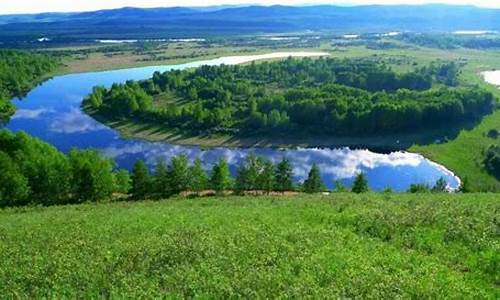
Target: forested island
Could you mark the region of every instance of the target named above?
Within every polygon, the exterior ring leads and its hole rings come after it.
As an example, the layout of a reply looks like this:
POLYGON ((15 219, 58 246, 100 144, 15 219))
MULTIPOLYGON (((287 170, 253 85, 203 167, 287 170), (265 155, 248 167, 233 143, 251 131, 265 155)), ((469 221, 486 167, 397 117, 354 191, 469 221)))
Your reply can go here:
POLYGON ((43 78, 47 74, 53 71, 58 65, 58 61, 51 56, 30 52, 7 50, 0 50, 0 123, 5 122, 15 111, 14 105, 10 102, 10 98, 15 97, 20 97, 27 92, 43 78))
POLYGON ((302 136, 312 134, 319 136, 360 136, 374 134, 388 134, 419 131, 445 124, 451 124, 480 118, 494 109, 495 101, 492 94, 478 87, 459 87, 460 62, 437 62, 405 72, 397 72, 384 63, 373 58, 349 59, 322 58, 318 59, 289 59, 277 62, 252 63, 248 65, 203 66, 194 70, 174 71, 154 74, 151 79, 143 81, 129 81, 124 84, 115 84, 110 88, 96 87, 83 103, 87 111, 93 115, 109 120, 126 120, 164 126, 187 135, 216 134, 227 134, 237 136, 302 136))

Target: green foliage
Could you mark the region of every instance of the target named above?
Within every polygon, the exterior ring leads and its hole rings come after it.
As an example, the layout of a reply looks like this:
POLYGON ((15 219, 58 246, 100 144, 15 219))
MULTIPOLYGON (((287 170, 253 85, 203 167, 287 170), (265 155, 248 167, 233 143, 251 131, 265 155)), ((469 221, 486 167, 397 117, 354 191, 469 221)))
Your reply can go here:
POLYGON ((189 188, 190 190, 198 193, 209 188, 209 180, 204 169, 203 170, 202 162, 198 157, 194 162, 193 166, 190 167, 189 174, 190 179, 189 182, 189 188))
POLYGON ((114 175, 113 180, 114 178, 114 191, 118 193, 124 194, 128 194, 130 192, 132 185, 131 186, 132 180, 130 174, 127 170, 120 170, 113 174, 114 175))
POLYGON ((9 98, 14 97, 21 97, 48 73, 54 70, 58 65, 57 61, 53 58, 47 55, 20 51, 6 50, 0 50, 0 123, 7 121, 10 116, 15 112, 15 107, 10 103, 9 98))
MULTIPOLYGON (((151 190, 155 192, 158 197, 162 198, 166 198, 171 196, 172 194, 169 175, 166 164, 163 159, 159 159, 156 166, 154 176, 152 180, 153 185, 151 190)), ((144 174, 144 167, 148 168, 144 164, 140 163, 143 166, 138 166, 140 173, 144 174)), ((151 183, 147 180, 143 181, 142 180, 138 180, 138 185, 140 181, 144 183, 141 184, 147 186, 151 183)), ((144 177, 144 175, 139 175, 139 177, 144 177)), ((151 192, 144 191, 146 194, 151 192)), ((143 198, 145 195, 143 193, 143 198)))
POLYGON ((487 150, 484 162, 487 171, 494 176, 499 180, 500 180, 500 146, 492 146, 487 150))
POLYGON ((294 189, 293 184, 293 169, 291 163, 287 157, 283 157, 281 161, 276 165, 275 172, 275 189, 280 192, 291 191, 294 189))
POLYGON ((436 193, 443 192, 447 192, 447 187, 448 185, 446 181, 446 180, 442 177, 438 179, 435 184, 431 191, 436 193))
POLYGON ((308 175, 307 179, 305 180, 303 184, 303 188, 304 192, 309 193, 317 193, 322 191, 325 189, 324 186, 321 176, 319 167, 314 163, 311 168, 308 175))
POLYGON ((472 191, 470 187, 470 185, 468 177, 466 177, 461 180, 461 182, 458 191, 462 193, 471 193, 472 191))
POLYGON ((6 180, 0 180, 0 190, 9 190, 13 184, 24 192, 13 192, 8 202, 3 201, 0 205, 12 205, 39 204, 47 205, 77 203, 88 201, 95 202, 109 198, 113 192, 123 192, 126 188, 123 171, 115 173, 113 169, 114 165, 113 161, 102 156, 94 150, 74 150, 67 156, 57 150, 52 146, 22 132, 14 134, 7 130, 1 130, 0 135, 0 154, 2 152, 4 168, 9 171, 4 174, 6 180))
POLYGON ((337 180, 335 180, 334 185, 333 192, 340 193, 347 192, 348 190, 342 182, 343 181, 337 180))
POLYGON ((73 196, 77 202, 91 201, 94 202, 104 199, 109 199, 115 189, 113 171, 114 163, 111 159, 102 157, 96 150, 72 150, 69 154, 69 159, 72 182, 72 186, 71 188, 73 196))
POLYGON ((497 139, 499 137, 500 133, 500 131, 496 129, 490 129, 487 134, 487 136, 493 139, 497 139))
POLYGON ((232 197, 132 203, 88 204, 73 206, 0 210, 0 296, 7 298, 188 298, 228 299, 233 298, 351 298, 414 299, 468 298, 495 299, 498 294, 498 196, 493 194, 466 194, 460 195, 438 194, 415 195, 403 194, 383 195, 369 194, 336 194, 331 196, 263 197, 232 197))
POLYGON ((170 189, 173 194, 178 194, 183 191, 187 191, 188 190, 190 178, 189 177, 189 169, 187 156, 182 155, 172 158, 171 162, 168 168, 168 173, 170 189))
POLYGON ((6 153, 0 151, 0 207, 9 206, 21 205, 26 204, 26 200, 28 199, 30 191, 29 190, 28 181, 24 175, 21 172, 18 167, 6 153))
POLYGON ((355 193, 364 193, 369 191, 368 181, 365 174, 363 172, 359 172, 361 173, 358 173, 353 183, 352 190, 355 193))
POLYGON ((262 171, 259 177, 259 188, 263 191, 264 191, 268 194, 272 191, 273 191, 275 185, 274 170, 274 165, 272 161, 268 159, 265 159, 263 164, 262 171))
POLYGON ((130 81, 122 85, 115 84, 107 90, 98 89, 85 100, 84 105, 92 107, 98 114, 107 118, 126 118, 178 129, 182 132, 190 134, 213 133, 223 133, 235 135, 317 134, 339 135, 412 132, 420 129, 433 128, 439 125, 477 119, 494 110, 494 99, 492 94, 482 89, 456 88, 460 66, 456 63, 435 63, 400 75, 382 63, 370 58, 347 60, 328 58, 297 60, 292 58, 279 62, 266 62, 244 66, 203 66, 195 70, 172 71, 161 74, 156 72, 152 79, 139 82, 130 81), (141 106, 138 99, 143 99, 141 106))
POLYGON ((430 193, 431 189, 428 185, 424 184, 412 184, 408 190, 409 193, 430 193))
POLYGON ((220 158, 218 163, 213 166, 210 182, 211 186, 217 193, 221 193, 231 188, 232 183, 231 178, 229 167, 227 162, 224 158, 220 158))
POLYGON ((132 195, 135 199, 144 199, 151 193, 152 183, 152 179, 150 175, 149 171, 146 165, 143 160, 138 160, 134 165, 132 173, 132 187, 131 191, 132 195))

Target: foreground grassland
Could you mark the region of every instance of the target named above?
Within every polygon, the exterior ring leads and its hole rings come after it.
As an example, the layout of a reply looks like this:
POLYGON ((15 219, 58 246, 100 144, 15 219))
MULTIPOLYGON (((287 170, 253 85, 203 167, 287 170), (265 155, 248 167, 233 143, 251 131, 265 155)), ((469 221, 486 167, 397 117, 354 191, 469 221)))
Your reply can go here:
POLYGON ((499 219, 500 206, 497 195, 488 194, 449 195, 336 194, 331 196, 300 196, 292 198, 265 197, 249 198, 240 197, 197 199, 176 199, 157 202, 120 203, 42 208, 11 209, 0 212, 0 294, 6 297, 34 298, 163 297, 278 297, 443 298, 499 298, 499 219))

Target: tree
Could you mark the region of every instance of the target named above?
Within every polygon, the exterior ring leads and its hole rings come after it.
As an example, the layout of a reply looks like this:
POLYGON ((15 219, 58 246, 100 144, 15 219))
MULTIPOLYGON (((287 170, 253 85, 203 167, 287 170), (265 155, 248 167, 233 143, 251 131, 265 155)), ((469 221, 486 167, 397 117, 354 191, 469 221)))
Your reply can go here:
POLYGON ((151 179, 148 168, 145 163, 141 160, 137 160, 134 166, 132 173, 132 187, 131 191, 133 198, 138 199, 144 199, 150 194, 151 184, 151 179))
POLYGON ((335 179, 334 184, 333 192, 339 193, 346 192, 347 190, 347 189, 344 184, 343 184, 341 180, 336 180, 335 179))
POLYGON ((194 162, 193 166, 189 168, 189 189, 197 193, 198 194, 202 191, 207 189, 208 187, 208 178, 204 169, 203 168, 202 162, 198 157, 194 162))
POLYGON ((170 164, 168 168, 168 173, 169 177, 170 187, 172 194, 178 194, 184 191, 187 191, 189 187, 189 171, 188 160, 185 155, 180 155, 173 158, 172 159, 170 164))
POLYGON ((6 153, 0 151, 0 207, 19 205, 23 205, 27 204, 29 192, 28 180, 24 177, 19 168, 6 153))
POLYGON ((430 192, 430 188, 428 185, 424 184, 411 184, 409 189, 408 190, 409 193, 428 193, 430 192))
POLYGON ((114 173, 114 191, 118 193, 124 194, 128 194, 130 192, 131 186, 131 180, 130 173, 126 170, 118 170, 120 171, 114 173))
POLYGON ((356 177, 353 184, 352 189, 353 192, 356 193, 362 193, 367 192, 369 191, 368 182, 368 181, 364 173, 362 172, 360 172, 356 177))
POLYGON ((435 193, 442 193, 447 191, 447 185, 448 187, 446 180, 442 177, 440 177, 436 182, 436 183, 432 189, 431 191, 435 193))
POLYGON ((231 178, 228 164, 225 158, 220 158, 219 162, 213 167, 210 182, 212 187, 217 193, 221 193, 226 190, 230 188, 231 184, 231 178))
POLYGON ((468 177, 465 177, 461 182, 460 186, 458 190, 459 192, 464 193, 469 193, 471 192, 470 183, 468 177))
POLYGON ((277 164, 275 170, 275 190, 282 192, 289 191, 293 190, 293 170, 290 162, 287 157, 283 157, 280 163, 277 164))
POLYGON ((236 174, 235 182, 234 187, 236 193, 240 195, 243 195, 245 191, 251 190, 250 189, 251 185, 249 181, 249 172, 247 167, 245 163, 242 163, 238 168, 236 174))
POLYGON ((267 159, 265 159, 263 167, 262 172, 259 178, 259 185, 263 191, 265 191, 268 195, 273 189, 275 180, 274 175, 274 165, 272 161, 267 159))
POLYGON ((72 188, 73 197, 77 202, 90 201, 96 202, 108 198, 112 195, 114 188, 114 177, 112 172, 113 170, 114 163, 111 159, 103 157, 95 150, 72 150, 69 155, 69 160, 71 168, 72 188))
POLYGON ((235 184, 235 190, 240 194, 246 191, 255 191, 263 189, 262 184, 261 178, 263 171, 264 166, 264 162, 262 158, 255 155, 252 153, 246 157, 244 162, 238 167, 236 179, 235 184))
POLYGON ((163 198, 169 198, 172 194, 170 185, 169 176, 165 163, 163 159, 159 159, 156 164, 153 182, 154 185, 152 189, 158 197, 163 198))
POLYGON ((317 165, 314 163, 311 168, 308 175, 308 178, 304 181, 303 188, 306 193, 316 193, 321 192, 324 188, 321 176, 320 171, 317 165))

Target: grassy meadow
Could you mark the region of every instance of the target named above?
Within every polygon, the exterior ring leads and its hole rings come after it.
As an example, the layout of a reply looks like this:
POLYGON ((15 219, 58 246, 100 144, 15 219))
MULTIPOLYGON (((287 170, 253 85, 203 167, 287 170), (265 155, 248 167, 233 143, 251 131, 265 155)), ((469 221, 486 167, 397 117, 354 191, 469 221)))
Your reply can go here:
POLYGON ((293 297, 392 298, 499 298, 499 204, 497 194, 469 194, 459 195, 437 194, 414 195, 406 194, 334 194, 329 196, 265 197, 239 197, 192 199, 176 199, 153 202, 94 204, 42 208, 37 207, 0 210, 0 294, 7 298, 118 298, 159 297, 178 298, 293 297))

